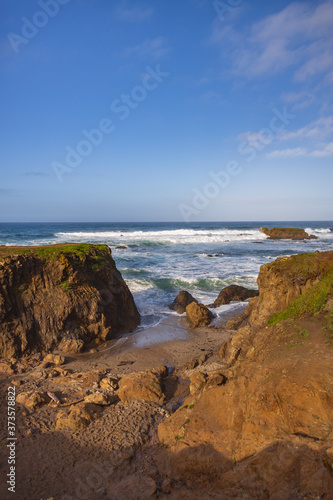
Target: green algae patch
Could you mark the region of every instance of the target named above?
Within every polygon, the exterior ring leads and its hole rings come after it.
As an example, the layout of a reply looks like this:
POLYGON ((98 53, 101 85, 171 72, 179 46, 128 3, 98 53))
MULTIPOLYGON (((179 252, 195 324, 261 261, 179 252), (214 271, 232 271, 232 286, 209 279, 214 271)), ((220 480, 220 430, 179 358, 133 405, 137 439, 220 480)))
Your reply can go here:
POLYGON ((109 254, 108 247, 105 245, 77 244, 66 244, 64 245, 54 245, 38 247, 36 250, 32 250, 32 254, 33 253, 42 259, 49 259, 53 260, 60 257, 62 254, 66 256, 75 256, 79 258, 79 260, 83 260, 84 257, 92 256, 96 258, 106 258, 109 254))
POLYGON ((0 246, 0 259, 10 258, 14 256, 29 255, 34 255, 42 260, 51 260, 49 261, 61 260, 65 265, 68 264, 67 258, 82 261, 89 258, 92 262, 92 266, 96 270, 102 262, 113 260, 108 246, 103 244, 97 245, 82 243, 78 244, 71 243, 62 244, 26 247, 18 246, 0 246))

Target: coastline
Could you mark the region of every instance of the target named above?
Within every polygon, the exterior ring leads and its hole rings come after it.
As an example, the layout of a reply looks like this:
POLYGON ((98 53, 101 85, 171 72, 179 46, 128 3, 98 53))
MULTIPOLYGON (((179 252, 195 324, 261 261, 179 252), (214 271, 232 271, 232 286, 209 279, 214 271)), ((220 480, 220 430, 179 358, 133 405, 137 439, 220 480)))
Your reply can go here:
MULTIPOLYGON (((258 278, 259 296, 251 298, 240 317, 236 304, 226 307, 227 313, 238 316, 227 324, 229 329, 213 325, 189 329, 184 316, 170 315, 154 327, 140 328, 106 343, 98 335, 95 347, 85 344, 89 352, 74 354, 61 350, 61 344, 51 352, 44 349, 32 355, 1 363, 2 398, 6 399, 6 386, 14 391, 16 399, 16 453, 19 473, 18 498, 25 500, 32 498, 75 500, 83 498, 126 500, 153 498, 193 498, 194 493, 205 499, 256 494, 258 486, 278 498, 291 497, 300 491, 312 498, 333 491, 333 437, 331 424, 333 417, 333 396, 331 382, 333 378, 333 325, 332 321, 333 251, 302 254, 282 258, 261 267, 258 278), (295 472, 300 481, 290 483, 295 472), (290 456, 290 460, 281 460, 280 454, 290 456), (54 477, 60 477, 61 481, 54 484, 54 477), (321 481, 316 480, 319 468, 321 481), (277 473, 271 476, 271 466, 277 473)), ((96 249, 91 247, 69 252, 65 260, 61 255, 41 263, 44 276, 54 277, 53 285, 45 290, 55 297, 66 297, 81 309, 79 288, 91 274, 91 269, 101 277, 107 269, 119 276, 112 260, 99 259, 96 267, 96 249), (75 289, 61 286, 63 273, 76 285, 75 289), (83 273, 79 281, 77 272, 80 268, 83 273)), ((20 269, 15 258, 5 262, 5 270, 20 269)), ((23 298, 30 297, 31 289, 20 287, 23 298)), ((6 420, 7 407, 0 407, 0 418, 6 420)), ((25 255, 21 262, 30 266, 33 259, 25 255)), ((1 431, 2 443, 6 440, 5 429, 1 431)), ((5 453, 1 449, 1 460, 6 461, 5 453)), ((42 310, 35 301, 36 312, 42 310)))

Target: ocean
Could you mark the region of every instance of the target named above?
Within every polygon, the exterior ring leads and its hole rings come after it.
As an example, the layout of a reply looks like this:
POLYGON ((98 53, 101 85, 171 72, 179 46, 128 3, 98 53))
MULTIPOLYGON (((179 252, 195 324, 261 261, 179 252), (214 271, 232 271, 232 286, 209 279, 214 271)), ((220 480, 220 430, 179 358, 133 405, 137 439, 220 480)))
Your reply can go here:
MULTIPOLYGON (((176 223, 0 223, 0 245, 42 245, 69 242, 103 243, 109 245, 118 268, 130 289, 142 317, 141 328, 153 327, 173 313, 168 307, 180 290, 187 290, 197 299, 205 304, 211 304, 224 286, 236 284, 251 288, 257 288, 256 282, 260 266, 281 257, 298 253, 333 250, 333 221, 271 222, 261 222, 216 222, 176 223), (259 231, 260 226, 275 227, 299 227, 318 237, 318 240, 295 242, 286 240, 280 241, 269 241, 265 235, 259 231)), ((219 316, 224 313, 228 308, 223 306, 214 312, 219 316)))

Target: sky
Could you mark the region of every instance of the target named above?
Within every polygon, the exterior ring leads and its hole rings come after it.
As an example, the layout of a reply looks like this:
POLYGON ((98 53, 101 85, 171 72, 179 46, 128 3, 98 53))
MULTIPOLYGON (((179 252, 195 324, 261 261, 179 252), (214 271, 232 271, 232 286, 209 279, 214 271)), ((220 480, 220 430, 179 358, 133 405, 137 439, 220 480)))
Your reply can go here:
POLYGON ((0 222, 93 222, 182 221, 333 220, 333 0, 301 2, 255 0, 41 0, 2 0, 0 7, 0 34, 1 146, 0 222))

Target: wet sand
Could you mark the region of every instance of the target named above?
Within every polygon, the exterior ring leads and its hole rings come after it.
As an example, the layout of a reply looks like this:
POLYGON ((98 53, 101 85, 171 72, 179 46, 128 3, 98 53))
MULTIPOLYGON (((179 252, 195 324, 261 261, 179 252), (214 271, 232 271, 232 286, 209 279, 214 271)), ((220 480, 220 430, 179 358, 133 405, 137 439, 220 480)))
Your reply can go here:
POLYGON ((215 352, 230 335, 226 330, 215 327, 204 327, 193 330, 188 328, 185 317, 170 316, 157 325, 107 343, 100 347, 98 352, 73 355, 64 354, 67 359, 66 368, 76 371, 85 371, 93 369, 107 369, 115 375, 121 376, 128 373, 141 371, 163 365, 179 369, 187 362, 205 353, 215 352))

